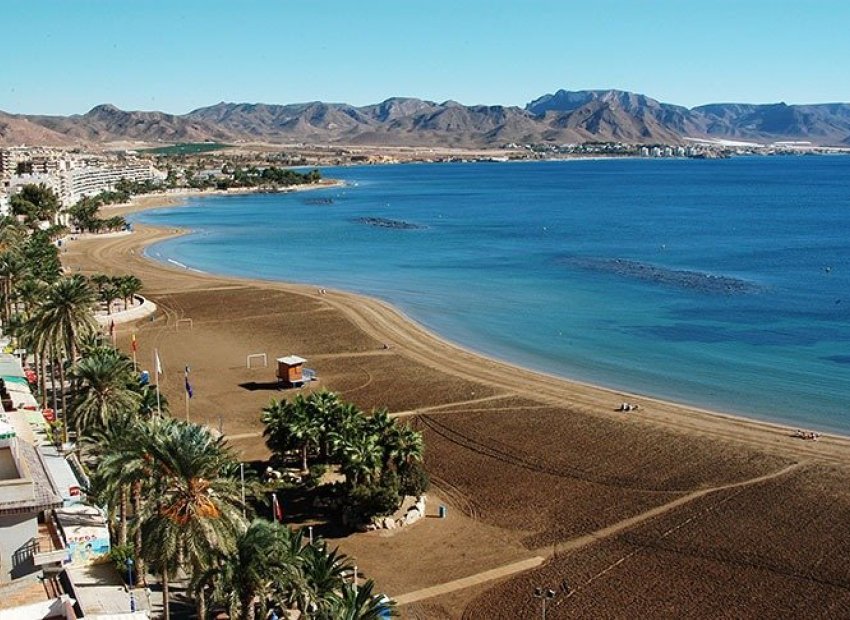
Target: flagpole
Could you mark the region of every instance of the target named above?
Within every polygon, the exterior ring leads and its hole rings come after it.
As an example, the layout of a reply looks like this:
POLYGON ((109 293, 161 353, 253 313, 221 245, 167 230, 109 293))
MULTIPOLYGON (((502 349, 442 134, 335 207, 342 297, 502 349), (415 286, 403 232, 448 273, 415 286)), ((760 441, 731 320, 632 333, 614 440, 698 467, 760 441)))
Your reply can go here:
POLYGON ((131 346, 132 352, 133 368, 134 372, 137 371, 137 346, 136 341, 135 332, 133 332, 131 338, 131 346))
POLYGON ((159 361, 158 350, 154 348, 154 370, 156 377, 156 384, 155 382, 156 391, 157 411, 159 416, 161 416, 161 409, 160 388, 159 384, 160 380, 160 376, 161 368, 159 361))
POLYGON ((184 368, 184 391, 185 405, 186 421, 189 422, 189 402, 192 396, 192 389, 189 380, 190 368, 187 364, 184 368))
POLYGON ((245 483, 244 462, 240 462, 240 468, 241 490, 241 499, 243 511, 243 517, 247 516, 246 515, 245 496, 245 483))

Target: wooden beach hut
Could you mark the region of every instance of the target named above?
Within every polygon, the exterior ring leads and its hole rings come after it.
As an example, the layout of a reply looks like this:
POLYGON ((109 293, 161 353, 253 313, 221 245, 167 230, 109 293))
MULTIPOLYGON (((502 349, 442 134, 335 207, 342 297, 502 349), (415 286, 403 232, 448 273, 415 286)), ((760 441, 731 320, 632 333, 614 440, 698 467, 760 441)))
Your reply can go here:
POLYGON ((303 370, 303 365, 306 361, 305 359, 294 355, 283 357, 277 359, 277 375, 278 381, 290 386, 300 386, 309 380, 305 376, 303 370))

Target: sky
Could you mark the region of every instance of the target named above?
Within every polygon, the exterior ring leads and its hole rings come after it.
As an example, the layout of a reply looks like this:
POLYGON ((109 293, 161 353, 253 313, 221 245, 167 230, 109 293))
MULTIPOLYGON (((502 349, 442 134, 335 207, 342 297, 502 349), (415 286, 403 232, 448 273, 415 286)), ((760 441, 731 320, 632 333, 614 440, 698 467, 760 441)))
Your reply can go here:
POLYGON ((299 0, 50 0, 0 0, 4 59, 0 63, 0 111, 30 114, 74 114, 107 102, 127 110, 158 110, 179 114, 218 102, 291 103, 317 100, 365 105, 399 95, 442 102, 451 99, 466 104, 519 105, 561 88, 571 90, 615 88, 643 93, 658 100, 690 107, 711 102, 788 103, 850 102, 850 0, 299 0))

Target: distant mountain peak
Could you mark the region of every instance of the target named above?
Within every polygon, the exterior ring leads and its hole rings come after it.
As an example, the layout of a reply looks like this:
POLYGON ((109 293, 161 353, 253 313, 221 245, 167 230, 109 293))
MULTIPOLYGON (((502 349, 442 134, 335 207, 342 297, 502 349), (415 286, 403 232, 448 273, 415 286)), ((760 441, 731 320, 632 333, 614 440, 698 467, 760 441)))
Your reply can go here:
POLYGON ((112 104, 108 103, 104 103, 96 106, 91 109, 86 115, 93 115, 105 113, 111 114, 114 113, 122 113, 126 112, 116 106, 112 104))
POLYGON ((0 127, 0 144, 28 143, 72 143, 123 140, 166 142, 215 140, 370 145, 491 147, 514 143, 577 143, 589 141, 613 141, 650 144, 682 144, 686 138, 711 138, 767 142, 783 140, 806 140, 825 145, 850 145, 850 104, 790 105, 784 102, 768 104, 709 104, 691 109, 660 102, 643 94, 617 89, 566 90, 562 88, 534 99, 523 108, 500 105, 464 105, 451 99, 441 103, 412 97, 392 96, 379 103, 364 106, 316 101, 287 104, 221 102, 180 115, 158 112, 126 111, 104 102, 83 115, 68 116, 6 115, 0 127))

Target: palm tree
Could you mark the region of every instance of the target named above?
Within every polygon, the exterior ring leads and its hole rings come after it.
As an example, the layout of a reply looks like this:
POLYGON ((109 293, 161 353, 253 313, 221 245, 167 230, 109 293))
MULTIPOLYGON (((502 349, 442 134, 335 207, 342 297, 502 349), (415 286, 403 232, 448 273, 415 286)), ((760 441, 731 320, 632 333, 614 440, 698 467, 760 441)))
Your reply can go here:
POLYGON ((119 514, 118 540, 120 545, 127 544, 128 520, 128 490, 132 475, 135 470, 132 455, 137 442, 133 432, 133 421, 131 416, 124 416, 120 423, 115 423, 95 429, 91 434, 81 439, 81 453, 84 462, 93 473, 91 477, 93 493, 100 501, 104 501, 108 506, 110 515, 119 514))
POLYGON ((382 446, 383 452, 383 468, 389 468, 391 457, 390 455, 396 442, 397 434, 394 420, 390 418, 388 410, 385 408, 373 409, 371 414, 364 422, 364 428, 366 433, 375 436, 378 442, 382 446))
POLYGON ((163 430, 159 420, 145 414, 141 407, 135 415, 117 421, 106 428, 98 431, 84 444, 84 454, 97 461, 96 473, 104 482, 106 490, 111 490, 114 497, 114 489, 130 490, 134 516, 133 526, 134 552, 138 574, 144 576, 144 559, 142 555, 142 531, 140 525, 144 502, 153 492, 157 472, 147 452, 147 445, 153 435, 163 430))
POLYGON ((424 443, 422 433, 415 430, 408 425, 395 423, 393 428, 384 447, 387 461, 393 464, 397 470, 409 465, 422 462, 424 450, 424 443))
POLYGON ((0 290, 3 299, 2 312, 2 318, 4 323, 8 322, 12 315, 12 306, 15 282, 24 272, 26 268, 25 262, 19 252, 12 250, 0 251, 0 278, 2 278, 2 286, 0 290))
POLYGON ((310 449, 318 445, 321 434, 321 420, 317 418, 309 402, 299 393, 290 401, 277 401, 273 399, 268 406, 263 409, 262 420, 266 427, 263 433, 268 447, 277 454, 283 454, 290 450, 297 449, 301 451, 302 471, 308 472, 308 454, 310 449))
POLYGON ((111 315, 112 302, 121 297, 120 292, 113 279, 110 279, 101 289, 100 287, 99 296, 100 300, 105 304, 107 315, 111 315))
POLYGON ((374 583, 371 579, 362 584, 356 587, 352 584, 346 582, 340 591, 334 598, 330 605, 317 616, 317 620, 381 620, 388 616, 397 618, 398 614, 393 601, 379 594, 373 594, 374 583))
POLYGON ((26 242, 28 235, 27 227, 14 218, 9 216, 0 217, 0 251, 13 250, 18 250, 23 247, 26 242))
POLYGON ((143 287, 142 281, 137 277, 133 275, 126 275, 114 279, 118 293, 123 299, 125 311, 129 305, 128 301, 141 291, 143 287))
POLYGON ((39 370, 38 376, 39 380, 39 391, 41 398, 42 408, 47 407, 46 398, 47 364, 49 360, 49 348, 41 337, 41 332, 38 328, 36 322, 33 317, 27 317, 23 322, 17 334, 20 345, 33 353, 34 357, 34 364, 39 370))
POLYGON ((346 556, 337 549, 329 550, 326 542, 322 541, 317 542, 303 546, 299 555, 301 570, 305 582, 304 595, 298 605, 298 609, 305 614, 312 610, 326 609, 333 605, 334 597, 337 592, 341 591, 345 583, 345 578, 353 569, 353 565, 346 556))
POLYGON ((231 618, 239 617, 243 620, 253 620, 258 602, 262 616, 265 611, 265 601, 273 595, 277 595, 301 582, 298 555, 293 553, 289 544, 290 530, 279 523, 255 519, 237 539, 234 553, 219 553, 214 562, 208 569, 196 575, 192 585, 202 598, 204 588, 209 586, 212 601, 226 607, 231 618))
POLYGON ((141 517, 141 525, 145 543, 142 556, 162 573, 164 591, 165 617, 169 618, 168 601, 168 579, 175 566, 174 558, 181 555, 196 574, 212 563, 218 552, 230 553, 234 551, 235 540, 244 527, 238 480, 231 477, 222 477, 222 473, 234 460, 222 437, 216 438, 204 427, 168 418, 155 418, 149 421, 153 432, 148 436, 144 449, 154 475, 153 501, 144 506, 141 517))
POLYGON ((331 451, 332 437, 345 434, 355 429, 362 419, 362 412, 355 404, 343 402, 335 393, 323 390, 311 394, 308 399, 313 409, 321 420, 321 435, 320 445, 323 458, 327 459, 331 451))
POLYGON ((158 414, 167 415, 169 410, 168 400, 164 394, 157 395, 156 388, 150 385, 141 385, 136 382, 137 387, 135 388, 138 392, 140 396, 139 411, 139 416, 143 418, 149 418, 158 414))
POLYGON ((341 462, 341 470, 346 477, 346 482, 352 487, 373 482, 376 476, 380 471, 383 463, 384 451, 378 436, 368 431, 364 425, 347 435, 342 435, 334 437, 334 449, 341 462))
POLYGON ((89 281, 94 284, 99 296, 104 287, 111 282, 111 277, 105 274, 99 273, 93 275, 89 277, 89 281))
POLYGON ((133 379, 132 363, 127 357, 111 347, 99 347, 89 352, 89 355, 81 359, 70 371, 71 378, 79 381, 78 395, 71 410, 71 417, 79 434, 94 428, 107 428, 114 418, 137 414, 142 397, 131 386, 133 379))
MULTIPOLYGON (((64 385, 65 381, 64 360, 75 361, 80 341, 98 329, 93 312, 94 296, 84 277, 77 275, 61 278, 50 286, 41 305, 36 312, 35 320, 40 340, 52 346, 59 360, 60 386, 63 416, 67 416, 66 399, 64 385)), ((63 441, 67 442, 67 420, 64 421, 63 441)))
POLYGON ((19 281, 15 287, 15 299, 23 305, 23 315, 28 318, 32 313, 45 293, 45 284, 42 282, 32 277, 27 277, 19 281))

